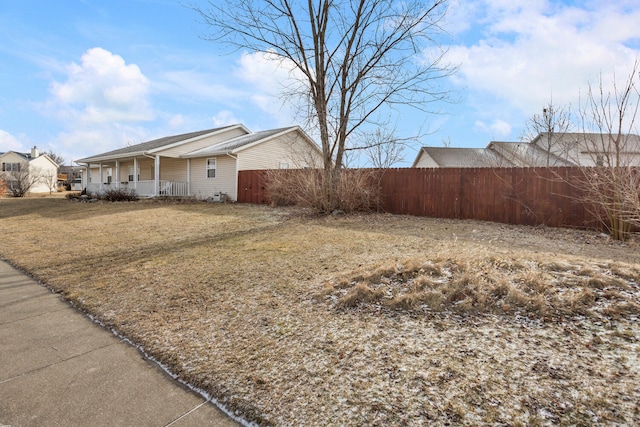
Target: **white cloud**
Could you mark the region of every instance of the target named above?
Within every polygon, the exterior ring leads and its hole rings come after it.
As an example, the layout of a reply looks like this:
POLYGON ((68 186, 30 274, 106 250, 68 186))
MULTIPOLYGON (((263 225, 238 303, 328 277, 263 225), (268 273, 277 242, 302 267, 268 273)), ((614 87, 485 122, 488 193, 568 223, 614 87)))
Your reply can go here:
POLYGON ((185 119, 183 115, 181 114, 177 114, 173 116, 168 120, 168 125, 172 128, 179 128, 185 124, 185 119))
POLYGON ((115 122, 133 122, 151 120, 153 116, 148 100, 149 82, 136 64, 126 64, 123 58, 104 49, 98 47, 87 50, 82 56, 80 64, 73 63, 67 66, 67 72, 66 81, 62 83, 56 82, 52 83, 51 91, 54 97, 49 106, 56 109, 59 117, 68 120, 83 122, 89 124, 115 122))
POLYGON ((244 53, 239 60, 236 75, 248 85, 247 90, 252 91, 251 100, 255 106, 268 113, 276 120, 278 125, 289 125, 298 118, 300 112, 299 103, 300 98, 292 95, 294 93, 300 93, 303 89, 304 75, 291 64, 267 53, 258 52, 253 54, 244 53))
POLYGON ((212 117, 213 123, 215 127, 220 127, 240 123, 240 121, 234 116, 232 112, 226 110, 222 110, 212 117))
MULTIPOLYGON (((481 24, 474 27, 474 34, 480 33, 483 37, 471 45, 462 44, 451 47, 448 59, 461 65, 459 74, 454 81, 470 91, 491 96, 495 102, 505 103, 528 115, 536 111, 552 97, 557 104, 577 103, 580 90, 584 90, 590 81, 594 82, 601 73, 606 80, 616 70, 617 75, 623 75, 640 52, 627 46, 640 37, 640 9, 636 7, 632 9, 616 2, 596 4, 593 8, 579 8, 542 0, 484 0, 474 2, 467 17, 481 24)), ((485 110, 487 105, 477 106, 485 110)))
MULTIPOLYGON (((56 117, 64 130, 58 133, 53 139, 50 144, 67 159, 75 159, 145 141, 150 133, 137 124, 150 121, 156 118, 150 104, 150 82, 137 65, 127 64, 123 58, 102 48, 97 47, 87 50, 82 56, 79 63, 67 64, 63 81, 54 81, 50 86, 51 97, 45 106, 46 112, 56 117)), ((170 122, 175 125, 179 119, 174 117, 170 122)))
POLYGON ((25 152, 27 151, 19 140, 8 132, 0 129, 0 152, 14 151, 19 152, 25 152))
POLYGON ((475 122, 475 130, 479 132, 491 134, 492 138, 501 137, 506 137, 510 135, 512 130, 512 126, 507 122, 502 120, 497 119, 488 124, 483 121, 479 120, 475 122))
POLYGON ((139 126, 125 125, 110 123, 112 124, 100 124, 90 127, 86 126, 72 127, 65 131, 58 134, 51 145, 57 147, 56 152, 60 151, 64 157, 73 160, 95 154, 108 151, 143 142, 154 138, 157 135, 150 135, 149 131, 139 126))

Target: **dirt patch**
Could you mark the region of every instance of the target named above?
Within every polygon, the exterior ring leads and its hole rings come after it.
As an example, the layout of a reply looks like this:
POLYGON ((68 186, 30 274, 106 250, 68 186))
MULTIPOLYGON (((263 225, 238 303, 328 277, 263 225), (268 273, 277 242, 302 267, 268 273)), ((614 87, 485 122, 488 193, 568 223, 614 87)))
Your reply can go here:
POLYGON ((60 199, 36 198, 23 200, 0 199, 1 256, 36 276, 108 325, 135 342, 185 380, 204 389, 247 419, 263 425, 470 425, 640 424, 638 295, 640 251, 636 242, 616 243, 600 233, 385 215, 313 218, 297 210, 235 205, 143 202, 79 204, 60 199))

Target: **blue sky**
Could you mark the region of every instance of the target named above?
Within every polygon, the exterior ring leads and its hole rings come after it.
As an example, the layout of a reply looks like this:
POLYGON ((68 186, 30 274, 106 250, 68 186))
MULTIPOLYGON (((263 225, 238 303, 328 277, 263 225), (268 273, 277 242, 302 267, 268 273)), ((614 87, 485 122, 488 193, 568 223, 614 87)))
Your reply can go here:
MULTIPOLYGON (((201 38, 208 31, 194 11, 173 0, 3 0, 0 9, 0 151, 26 151, 33 146, 62 154, 68 162, 74 159, 159 137, 243 122, 251 131, 298 124, 293 110, 279 101, 276 83, 288 74, 260 55, 247 52, 227 54, 218 46, 201 38)), ((482 147, 492 140, 519 140, 528 117, 540 111, 553 95, 554 104, 571 104, 575 110, 589 82, 595 82, 601 74, 608 83, 613 75, 624 76, 634 60, 640 56, 640 3, 636 0, 558 1, 536 0, 452 0, 446 23, 449 62, 459 64, 459 71, 445 83, 458 102, 438 104, 438 116, 408 111, 396 125, 399 136, 423 135, 405 154, 404 166, 412 162, 420 145, 441 145, 445 140, 458 147, 482 147)))

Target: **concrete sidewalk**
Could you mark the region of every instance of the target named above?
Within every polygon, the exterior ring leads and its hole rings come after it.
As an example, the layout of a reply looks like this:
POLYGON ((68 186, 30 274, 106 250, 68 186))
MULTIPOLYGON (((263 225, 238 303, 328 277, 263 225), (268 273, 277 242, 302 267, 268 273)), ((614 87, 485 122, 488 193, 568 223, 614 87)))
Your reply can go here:
POLYGON ((239 426, 204 398, 175 381, 154 363, 148 361, 134 348, 93 322, 62 299, 0 259, 0 426, 173 426, 177 427, 198 426, 239 426))

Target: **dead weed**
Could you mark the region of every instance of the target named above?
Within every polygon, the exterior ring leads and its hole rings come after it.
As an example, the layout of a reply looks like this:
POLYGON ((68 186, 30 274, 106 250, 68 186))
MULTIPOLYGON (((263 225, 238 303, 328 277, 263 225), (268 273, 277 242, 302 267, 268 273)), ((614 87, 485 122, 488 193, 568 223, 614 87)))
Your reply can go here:
POLYGON ((640 292, 637 285, 640 280, 638 268, 619 264, 602 266, 573 265, 567 261, 539 262, 532 260, 492 259, 461 262, 449 260, 430 260, 420 264, 414 259, 377 270, 368 276, 360 274, 353 277, 340 279, 334 283, 326 282, 322 293, 318 295, 339 310, 354 309, 379 311, 384 308, 412 314, 448 311, 464 314, 486 313, 499 314, 517 314, 546 319, 568 316, 615 317, 640 315, 640 292))

